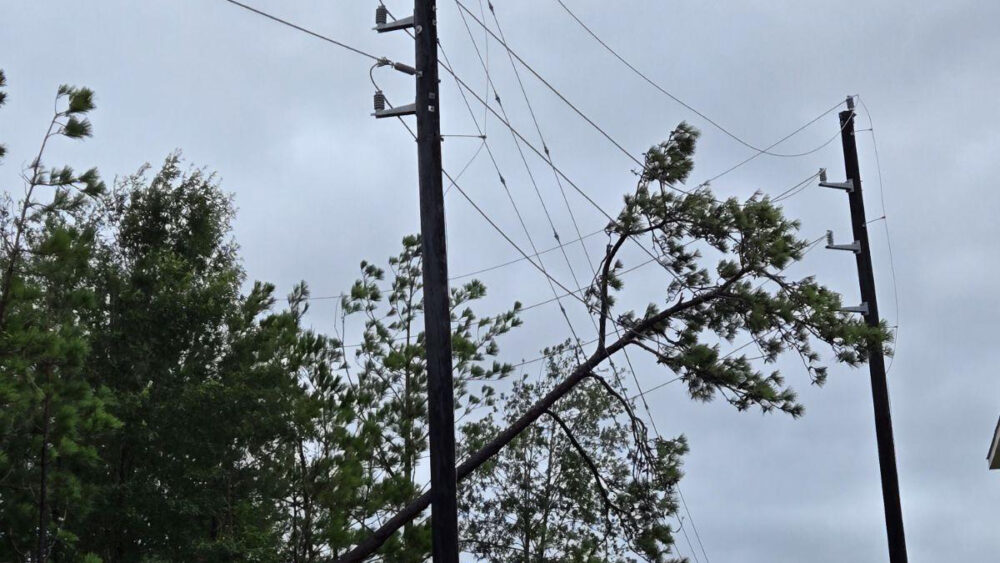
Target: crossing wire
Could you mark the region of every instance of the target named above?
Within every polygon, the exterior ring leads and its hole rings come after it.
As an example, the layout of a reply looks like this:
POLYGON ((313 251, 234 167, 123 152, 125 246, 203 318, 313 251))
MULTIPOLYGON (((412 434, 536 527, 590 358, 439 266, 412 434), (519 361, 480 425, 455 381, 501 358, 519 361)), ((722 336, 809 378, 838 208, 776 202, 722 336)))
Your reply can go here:
MULTIPOLYGON (((554 237, 557 243, 561 243, 561 239, 550 212, 526 157, 520 143, 511 126, 509 129, 514 142, 531 184, 535 192, 554 237)), ((527 104, 537 131, 540 137, 547 156, 549 152, 533 109, 522 82, 517 67, 511 57, 510 62, 521 87, 521 91, 527 104)), ((486 72, 487 78, 489 81, 489 69, 487 61, 484 58, 473 35, 470 27, 462 12, 460 11, 464 23, 475 51, 480 62, 486 72)), ((559 247, 564 260, 573 279, 574 284, 580 286, 579 279, 564 246, 560 245, 559 247)), ((503 115, 505 121, 510 125, 510 118, 498 92, 495 84, 492 84, 495 100, 503 115)), ((579 343, 579 339, 575 330, 569 320, 568 316, 560 301, 559 305, 563 315, 566 319, 575 340, 579 343)), ((582 240, 582 234, 577 226, 578 237, 586 252, 586 246, 582 240)), ((490 12, 495 14, 492 3, 489 3, 490 12)), ((534 248, 534 244, 528 234, 529 240, 534 248)), ((559 180, 558 175, 553 171, 558 182, 559 180)), ((574 225, 576 224, 575 217, 573 219, 574 225)), ((565 193, 563 190, 563 198, 565 199, 565 193)), ((499 30, 499 21, 496 22, 499 30)), ((549 156, 550 166, 551 164, 551 157, 549 156)), ((593 318, 588 316, 593 323, 593 318)), ((562 186, 560 182, 560 188, 562 191, 562 186)), ((566 201, 568 207, 568 198, 566 201)), ((488 47, 488 39, 486 43, 488 47)), ((506 186, 506 182, 502 182, 506 186)), ((572 216, 571 208, 570 212, 572 216)))
MULTIPOLYGON (((894 349, 898 349, 898 336, 900 321, 899 296, 892 243, 892 239, 889 228, 886 209, 883 177, 875 131, 870 111, 859 94, 858 99, 867 116, 869 123, 868 131, 870 132, 878 177, 882 215, 879 219, 883 220, 889 259, 890 273, 893 290, 895 318, 893 340, 894 349)), ((886 371, 887 375, 893 366, 895 354, 889 356, 889 361, 886 371)))
MULTIPOLYGON (((539 81, 580 117, 603 136, 624 155, 643 169, 645 165, 606 131, 568 99, 561 91, 554 86, 529 64, 500 37, 493 31, 459 0, 455 0, 457 7, 490 34, 492 38, 505 47, 514 58, 539 81)), ((784 142, 843 105, 845 101, 839 101, 836 105, 764 149, 768 151, 784 142)), ((759 152, 701 184, 706 185, 710 182, 728 174, 736 169, 761 156, 764 152, 759 152)), ((837 137, 833 137, 819 146, 797 156, 803 156, 814 153, 829 145, 837 137)), ((674 190, 686 193, 686 191, 675 186, 669 186, 674 190)))
MULTIPOLYGON (((504 34, 493 4, 489 2, 489 7, 502 44, 507 52, 509 60, 545 154, 545 158, 551 169, 575 229, 581 241, 588 264, 595 279, 597 275, 596 267, 591 259, 586 247, 582 242, 582 235, 577 221, 551 157, 551 153, 534 110, 508 43, 504 34)), ((532 176, 532 182, 538 195, 555 238, 559 242, 559 235, 537 186, 532 176)), ((641 390, 641 386, 627 350, 623 350, 625 360, 636 386, 641 390)), ((617 383, 627 393, 625 385, 620 376, 620 372, 611 358, 608 359, 617 383)), ((465 25, 478 55, 479 51, 464 13, 460 8, 459 13, 465 25)), ((564 251, 563 256, 576 284, 580 284, 568 256, 564 251)), ((611 323, 617 337, 621 338, 621 332, 616 323, 611 323)), ((590 319, 595 331, 600 331, 596 321, 591 314, 590 319)), ((649 407, 643 398, 644 406, 649 414, 649 407)), ((504 117, 509 123, 509 118, 504 110, 504 117)), ((523 151, 518 147, 519 152, 524 160, 523 151)), ((496 102, 502 107, 499 95, 496 102)), ((480 63, 484 62, 480 55, 480 63)), ((494 84, 494 93, 496 88, 494 84)))
POLYGON ((695 108, 670 92, 650 78, 622 56, 602 39, 571 10, 562 0, 555 0, 567 13, 580 26, 603 47, 634 73, 657 90, 688 110, 697 115, 723 133, 744 146, 759 153, 775 157, 799 157, 807 155, 814 151, 795 153, 780 153, 770 152, 769 148, 760 148, 746 141, 732 132, 704 113, 695 108))
MULTIPOLYGON (((569 201, 561 179, 555 169, 552 160, 551 153, 538 121, 536 114, 527 93, 519 72, 509 49, 507 49, 509 59, 522 94, 526 103, 544 152, 569 215, 588 263, 593 267, 593 263, 586 245, 582 241, 582 235, 580 227, 569 201)), ((488 2, 490 11, 493 16, 497 29, 506 46, 506 40, 492 2, 488 2)), ((596 275, 596 269, 593 273, 596 275)))
MULTIPOLYGON (((544 262, 527 226, 519 207, 514 199, 504 176, 501 170, 484 132, 485 122, 481 128, 463 89, 459 86, 466 106, 477 130, 483 137, 483 141, 499 179, 501 185, 512 207, 533 252, 538 261, 542 271, 545 276, 562 315, 575 341, 579 345, 580 339, 576 330, 572 323, 553 282, 554 278, 545 271, 544 262)), ((509 122, 505 109, 500 102, 499 94, 496 96, 497 103, 504 115, 504 121, 508 126, 519 152, 523 163, 536 193, 542 202, 543 209, 545 205, 526 158, 518 142, 518 138, 509 122)), ((438 45, 443 57, 442 68, 451 69, 451 64, 439 40, 438 45)), ((486 72, 487 79, 491 85, 488 67, 480 54, 480 58, 486 72)), ((565 258, 566 255, 564 245, 557 245, 565 258)), ((488 101, 483 104, 487 111, 495 111, 488 105, 488 101)), ((450 186, 457 186, 455 182, 458 178, 450 180, 450 186)), ((472 41, 476 48, 477 55, 480 52, 473 37, 472 41)), ((457 82, 458 80, 457 74, 451 73, 457 82)), ((494 84, 492 89, 496 95, 496 89, 494 84)), ((556 236, 557 243, 562 242, 556 236)), ((471 28, 466 26, 469 31, 471 36, 471 28)), ((474 96, 479 97, 475 93, 470 91, 474 96)))
MULTIPOLYGON (((489 6, 502 43, 507 51, 510 62, 538 134, 544 151, 574 224, 578 232, 580 231, 561 182, 552 162, 550 151, 546 143, 534 111, 519 73, 495 10, 491 2, 489 6)), ((652 427, 658 439, 662 439, 641 386, 633 364, 627 350, 623 348, 623 354, 629 371, 635 384, 652 427)), ((678 486, 677 489, 700 545, 701 541, 696 525, 678 486)), ((682 523, 680 528, 697 563, 699 558, 682 523)), ((620 387, 624 390, 625 386, 618 375, 619 372, 613 361, 609 358, 610 365, 620 387)), ((616 322, 611 324, 617 338, 621 338, 621 332, 616 322)), ((597 276, 596 266, 590 261, 588 253, 588 262, 591 266, 595 280, 597 276)), ((595 329, 599 330, 592 315, 591 320, 595 325, 595 329)), ((704 554, 704 546, 701 550, 704 554)))

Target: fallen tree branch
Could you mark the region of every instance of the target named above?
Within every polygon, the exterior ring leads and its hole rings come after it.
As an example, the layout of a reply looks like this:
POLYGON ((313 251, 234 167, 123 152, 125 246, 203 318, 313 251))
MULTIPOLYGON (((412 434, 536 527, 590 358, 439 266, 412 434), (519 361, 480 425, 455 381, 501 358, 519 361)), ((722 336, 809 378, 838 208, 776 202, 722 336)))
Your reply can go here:
MULTIPOLYGON (((598 350, 577 368, 564 380, 530 408, 517 420, 482 448, 472 454, 462 463, 456 467, 456 478, 461 481, 495 455, 548 410, 608 358, 673 316, 703 304, 723 294, 747 272, 743 270, 722 284, 686 301, 682 299, 672 306, 631 326, 622 337, 607 347, 598 350)), ((359 563, 375 552, 398 530, 428 507, 431 503, 433 491, 427 491, 412 501, 353 549, 338 559, 338 563, 359 563)))

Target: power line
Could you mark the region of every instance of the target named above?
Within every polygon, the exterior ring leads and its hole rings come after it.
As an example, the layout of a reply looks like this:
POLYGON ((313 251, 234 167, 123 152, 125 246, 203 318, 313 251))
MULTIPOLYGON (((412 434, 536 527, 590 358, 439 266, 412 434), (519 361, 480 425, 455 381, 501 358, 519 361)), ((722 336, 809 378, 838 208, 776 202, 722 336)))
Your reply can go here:
POLYGON ((770 200, 774 203, 777 203, 795 196, 796 195, 808 187, 811 181, 819 176, 819 172, 818 172, 811 175, 805 179, 775 196, 770 200))
MULTIPOLYGON (((541 158, 545 159, 545 155, 536 148, 506 120, 501 117, 496 111, 489 107, 488 102, 480 97, 463 81, 458 77, 447 62, 447 58, 442 49, 442 54, 445 60, 439 64, 453 77, 460 86, 460 91, 465 99, 465 90, 471 94, 491 113, 500 120, 526 145, 541 158)), ((377 57, 346 45, 342 43, 277 17, 271 15, 236 1, 237 0, 224 0, 246 9, 272 20, 308 34, 315 37, 342 47, 377 61, 383 61, 387 59, 377 57)), ((567 100, 535 71, 515 53, 511 50, 511 54, 540 80, 556 93, 582 117, 603 133, 627 155, 634 161, 638 162, 638 160, 616 142, 567 100)), ((606 212, 591 198, 560 170, 553 164, 552 166, 559 176, 566 180, 581 196, 597 209, 606 217, 614 223, 615 219, 606 212)), ((499 41, 499 38, 479 20, 458 0, 455 0, 459 7, 471 16, 478 23, 492 36, 499 41)), ((638 241, 633 241, 637 244, 651 257, 655 258, 652 252, 638 241)), ((490 155, 494 165, 498 165, 487 143, 487 151, 490 155)), ((799 131, 798 130, 780 140, 776 144, 782 142, 799 131)), ((471 113, 471 106, 466 98, 466 104, 471 113)), ((400 117, 400 122, 409 129, 409 127, 400 117)), ((671 186, 674 189, 684 192, 684 190, 671 186)), ((676 277, 676 275, 667 268, 667 271, 676 277)), ((729 172, 718 175, 713 179, 717 178, 729 172)), ((737 166, 737 167, 752 159, 752 158, 737 166)), ((454 183, 454 177, 450 180, 454 183)), ((562 287, 565 288, 562 284, 558 284, 562 287)), ((411 131, 411 135, 416 135, 411 131)), ((532 262, 533 266, 538 266, 532 262)), ((497 167, 498 175, 500 173, 497 167)))
MULTIPOLYGON (((860 94, 858 100, 865 112, 869 122, 868 130, 871 135, 879 185, 882 215, 880 219, 884 220, 884 226, 889 259, 890 271, 894 297, 894 309, 896 320, 894 324, 893 349, 898 349, 898 334, 900 322, 899 296, 892 243, 892 239, 889 228, 885 203, 883 176, 880 161, 878 146, 871 114, 860 94)), ((895 357, 894 353, 889 359, 886 374, 891 370, 895 357)))
MULTIPOLYGON (((454 276, 451 280, 454 280, 477 275, 488 272, 508 266, 524 261, 526 259, 521 257, 499 264, 464 274, 454 276)), ((562 247, 568 246, 585 239, 604 233, 604 228, 584 235, 579 238, 564 242, 550 248, 540 251, 539 254, 545 254, 557 250, 562 247)))
MULTIPOLYGON (((586 245, 582 243, 582 235, 580 227, 566 194, 565 189, 559 176, 554 167, 550 151, 525 88, 519 72, 511 54, 508 49, 508 57, 533 121, 547 159, 571 220, 587 260, 595 274, 594 265, 586 245)), ((493 16, 499 33, 506 44, 505 38, 493 5, 490 1, 489 8, 493 16)), ((486 44, 488 48, 488 37, 486 44)))
POLYGON ((768 148, 760 149, 741 138, 705 114, 679 98, 654 81, 624 58, 603 40, 588 26, 561 0, 555 1, 594 39, 634 73, 663 94, 690 111, 694 113, 728 136, 744 146, 762 154, 777 157, 799 157, 807 155, 814 151, 798 153, 778 153, 770 152, 768 148))
MULTIPOLYGON (((763 155, 763 152, 759 152, 738 162, 721 172, 700 183, 698 186, 706 186, 718 179, 725 176, 749 163, 763 155)), ((840 102, 800 127, 772 144, 767 148, 772 148, 791 138, 817 121, 838 109, 845 102, 840 102)), ((809 151, 802 154, 803 156, 817 152, 828 146, 840 136, 839 130, 838 133, 832 136, 822 144, 809 151)))
POLYGON ((640 166, 644 168, 644 164, 605 131, 571 102, 557 89, 529 65, 483 22, 478 19, 460 0, 455 0, 460 9, 465 12, 491 36, 506 49, 509 54, 513 57, 576 113, 604 136, 610 142, 614 145, 624 154, 640 166))
MULTIPOLYGON (((487 27, 484 22, 479 20, 460 0, 454 0, 460 9, 467 14, 499 43, 523 66, 562 101, 610 142, 628 158, 645 170, 645 165, 601 127, 574 104, 519 55, 499 36, 487 27)), ((839 102, 835 106, 816 117, 794 131, 764 149, 764 151, 768 151, 792 137, 841 106, 845 102, 839 102)), ((754 155, 706 181, 701 184, 703 186, 727 174, 760 156, 765 153, 759 152, 754 155)), ((819 146, 796 156, 803 156, 815 153, 831 143, 837 137, 833 137, 819 146)), ((686 193, 686 191, 674 186, 669 186, 674 190, 686 193)), ((453 72, 447 68, 448 72, 453 72)))
MULTIPOLYGON (((511 135, 530 182, 535 192, 553 235, 557 243, 561 242, 560 236, 553 220, 547 204, 541 193, 540 189, 522 148, 515 133, 510 125, 510 119, 502 102, 495 84, 492 84, 496 102, 508 124, 511 135)), ((525 90, 515 63, 508 50, 508 56, 516 76, 536 129, 540 137, 548 157, 548 149, 545 145, 541 130, 530 101, 525 90)), ((489 68, 480 51, 477 43, 471 32, 471 29, 465 19, 464 14, 460 11, 464 23, 479 59, 489 80, 489 68)), ((578 278, 564 246, 560 246, 559 248, 572 277, 574 284, 581 286, 578 278)), ((579 343, 579 338, 567 314, 560 301, 560 309, 566 321, 575 340, 579 343)), ((517 212, 519 220, 521 220, 530 244, 534 250, 534 244, 528 231, 524 225, 519 212, 517 212)), ((492 3, 489 3, 489 10, 493 13, 499 31, 500 27, 492 3)), ((500 180, 509 196, 510 196, 509 190, 507 190, 506 181, 500 180)), ((553 287, 553 292, 558 302, 558 298, 553 287)), ((540 256, 538 262, 542 265, 540 256)), ((558 175, 556 174, 556 178, 558 182, 558 175)), ((513 198, 511 202, 513 205, 513 198)), ((580 237, 582 240, 582 233, 580 237)), ((593 318, 589 317, 593 321, 593 318)))
POLYGON ((384 60, 384 57, 378 57, 362 50, 300 26, 278 17, 265 12, 236 0, 223 0, 261 16, 312 36, 373 60, 384 60))
MULTIPOLYGON (((568 313, 562 304, 558 293, 553 282, 554 278, 547 272, 543 261, 538 251, 530 231, 527 226, 519 207, 516 202, 499 167, 494 157, 493 162, 498 174, 501 185, 513 209, 528 242, 538 261, 538 266, 546 277, 554 298, 558 304, 561 313, 575 341, 579 344, 580 340, 578 334, 569 317, 568 313)), ((500 102, 499 94, 496 98, 500 108, 504 115, 506 122, 513 138, 530 181, 548 218, 548 211, 525 155, 518 141, 517 136, 514 132, 513 127, 509 125, 509 119, 503 106, 500 102)), ((488 73, 488 69, 480 54, 479 56, 484 68, 488 73)), ((473 38, 472 40, 477 54, 479 54, 478 46, 473 38)), ((566 256, 565 249, 560 246, 560 249, 564 257, 566 256)), ((556 234, 556 241, 559 242, 559 238, 556 234)), ((484 139, 484 143, 488 144, 488 140, 484 139)), ((449 64, 444 68, 451 68, 449 64)), ((492 108, 487 107, 486 110, 492 110, 492 108)), ((550 225, 552 224, 550 216, 549 218, 550 225)), ((496 89, 494 84, 494 93, 496 93, 496 89)), ((475 115, 471 113, 471 107, 470 106, 470 115, 475 115)), ((456 185, 453 180, 451 185, 456 185)), ((492 157, 492 150, 489 151, 492 157)), ((449 63, 446 58, 445 63, 449 63)), ((470 29, 470 38, 472 37, 470 29)), ((477 129, 480 130, 477 123, 477 129)), ((572 272, 571 264, 570 268, 572 272)))

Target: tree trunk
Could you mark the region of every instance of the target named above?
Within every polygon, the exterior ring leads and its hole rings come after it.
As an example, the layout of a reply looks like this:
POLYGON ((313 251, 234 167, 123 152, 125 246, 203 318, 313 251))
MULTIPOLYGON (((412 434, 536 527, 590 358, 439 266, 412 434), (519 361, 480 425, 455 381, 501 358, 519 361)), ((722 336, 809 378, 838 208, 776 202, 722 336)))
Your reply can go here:
POLYGON ((47 496, 48 462, 49 420, 50 397, 47 393, 44 399, 42 430, 42 442, 40 452, 40 480, 38 514, 38 541, 36 553, 36 563, 44 563, 47 559, 47 532, 49 516, 49 509, 47 496))

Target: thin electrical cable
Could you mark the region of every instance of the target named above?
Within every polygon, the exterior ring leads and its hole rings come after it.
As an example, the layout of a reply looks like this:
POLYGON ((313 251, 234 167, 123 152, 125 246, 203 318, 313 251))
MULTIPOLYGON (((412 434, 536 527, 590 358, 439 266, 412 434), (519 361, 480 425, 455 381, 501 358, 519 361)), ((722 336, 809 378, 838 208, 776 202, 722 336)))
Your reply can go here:
MULTIPOLYGON (((557 172, 551 158, 551 154, 546 142, 536 115, 532 106, 511 51, 502 30, 502 27, 496 14, 494 6, 491 2, 489 5, 490 11, 493 15, 497 30, 500 35, 501 43, 507 51, 510 62, 516 78, 527 106, 544 151, 548 163, 552 169, 555 178, 566 205, 568 211, 579 236, 580 230, 557 172)), ((641 393, 642 388, 627 350, 623 349, 623 353, 628 367, 637 388, 641 393)), ((643 404, 655 433, 658 438, 661 438, 660 434, 644 394, 641 394, 643 404)), ((620 387, 624 390, 625 386, 618 375, 619 372, 612 362, 611 366, 620 387)), ((553 231, 557 241, 559 240, 559 236, 555 231, 555 227, 546 207, 545 212, 553 231)), ((580 284, 575 275, 569 262, 568 256, 564 252, 563 254, 574 278, 575 283, 580 284)), ((612 323, 616 337, 621 338, 620 330, 616 323, 612 323)), ((597 276, 596 267, 590 260, 588 253, 587 255, 588 261, 595 277, 597 276)), ((684 534, 693 553, 697 562, 698 559, 685 530, 684 534)), ((594 326, 595 330, 599 330, 593 316, 589 316, 594 326)), ((688 511, 688 516, 692 523, 693 528, 695 526, 693 518, 688 511)), ((538 196, 545 209, 545 205, 539 192, 538 196)), ((685 502, 685 510, 689 510, 685 502)), ((698 538, 699 544, 701 544, 700 536, 698 538)), ((496 101, 500 104, 499 96, 496 101)), ((696 536, 698 536, 697 530, 695 530, 696 536)), ((702 550, 704 554, 704 548, 702 545, 702 550)), ((586 253, 585 245, 584 249, 586 253)))
MULTIPOLYGON (((460 0, 454 0, 461 11, 463 11, 484 29, 488 31, 491 37, 506 48, 512 56, 544 85, 577 114, 599 132, 621 152, 644 170, 645 165, 574 104, 567 99, 562 93, 543 77, 483 22, 478 19, 460 0)), ((845 103, 841 101, 835 106, 764 149, 768 151, 789 139, 845 103)), ((764 153, 757 153, 746 160, 715 176, 701 185, 704 185, 729 173, 762 155, 764 153)), ((831 143, 836 137, 811 150, 803 152, 801 156, 815 153, 831 143)), ((675 185, 670 188, 686 193, 675 185)))
POLYGON ((350 51, 377 61, 384 59, 344 43, 305 28, 273 15, 270 14, 236 0, 223 0, 229 3, 237 6, 259 15, 322 40, 333 44, 350 51))
MULTIPOLYGON (((579 343, 580 339, 552 281, 552 276, 547 274, 543 260, 539 254, 536 245, 519 208, 493 155, 492 150, 488 150, 498 174, 501 185, 512 207, 530 246, 539 262, 543 272, 548 279, 548 283, 562 315, 575 341, 579 343)), ((557 243, 561 242, 553 224, 547 208, 529 164, 512 126, 509 129, 531 183, 539 199, 555 235, 557 243)), ((488 78, 488 68, 471 33, 471 28, 466 24, 470 37, 488 78)), ((560 250, 566 260, 574 279, 574 283, 579 284, 568 258, 564 247, 560 246, 560 250)), ((509 118, 497 94, 497 104, 504 116, 504 121, 509 124, 509 118)), ((450 63, 445 56, 444 67, 451 69, 450 63)), ((484 104, 487 111, 493 111, 488 105, 484 104)), ((470 106, 470 114, 475 119, 470 106)), ((477 123, 477 130, 482 130, 477 123)), ((494 94, 496 89, 494 84, 494 94)), ((486 138, 483 143, 487 143, 486 138)))
MULTIPOLYGON (((555 167, 560 176, 565 180, 589 203, 603 215, 613 223, 617 225, 617 220, 609 214, 561 170, 557 167, 555 167)), ((496 111, 490 108, 491 114, 512 130, 525 145, 541 158, 545 158, 542 153, 496 111)), ((452 75, 460 86, 469 94, 482 104, 483 100, 448 66, 442 65, 446 72, 452 75)), ((631 238, 629 240, 640 247, 646 254, 653 258, 657 258, 656 255, 638 240, 631 238)), ((677 275, 664 265, 664 269, 672 276, 676 279, 677 275)))
POLYGON ((817 172, 772 198, 772 203, 777 203, 795 196, 806 188, 812 180, 819 176, 819 172, 817 172))
MULTIPOLYGON (((727 175, 760 157, 763 153, 756 153, 733 165, 721 172, 698 184, 698 187, 706 186, 718 179, 727 175)), ((769 148, 772 148, 791 138, 817 121, 836 110, 846 102, 840 102, 804 125, 770 145, 769 148)), ((803 154, 803 156, 817 152, 828 146, 835 140, 840 137, 843 126, 837 133, 822 144, 811 150, 803 154)))
MULTIPOLYGON (((694 557, 695 563, 700 563, 700 560, 697 554, 697 551, 695 550, 688 534, 685 526, 683 526, 683 521, 681 517, 677 516, 678 521, 681 523, 680 529, 685 539, 693 557, 694 557)), ((694 526, 693 521, 691 526, 694 526)))
MULTIPOLYGON (((489 95, 491 84, 489 57, 489 37, 484 29, 484 38, 485 60, 484 68, 485 72, 484 99, 489 100, 489 95)), ((484 116, 483 121, 484 133, 488 122, 488 108, 484 108, 484 116)), ((480 13, 485 22, 485 12, 483 4, 483 0, 479 0, 480 13)))
MULTIPOLYGON (((545 138, 516 64, 509 49, 507 49, 508 57, 517 81, 533 122, 548 163, 560 192, 573 226, 576 232, 588 264, 590 265, 592 273, 596 276, 596 267, 590 256, 587 246, 583 242, 581 229, 574 213, 559 175, 556 171, 552 160, 551 153, 545 138)), ((493 4, 489 2, 489 9, 493 17, 497 30, 505 46, 508 45, 493 4)), ((579 286, 579 281, 570 266, 575 283, 579 286)), ((555 231, 554 224, 552 227, 558 242, 558 235, 555 231)), ((569 259, 564 252, 564 257, 569 265, 569 259)), ((549 216, 550 225, 552 222, 549 216)))
MULTIPOLYGON (((561 242, 559 234, 547 205, 536 180, 523 149, 512 127, 509 127, 514 143, 533 189, 537 197, 550 228, 557 243, 561 242)), ((536 250, 535 245, 504 180, 502 183, 521 223, 532 250, 536 250)), ((581 285, 564 246, 560 246, 560 251, 569 270, 574 283, 578 286, 581 285)), ((580 341, 576 330, 573 326, 563 305, 559 302, 560 310, 566 321, 575 340, 580 341)), ((494 84, 494 92, 496 96, 497 107, 499 107, 505 121, 510 124, 510 119, 494 84)), ((558 296, 553 286, 553 294, 558 300, 558 296)), ((539 264, 544 267, 540 257, 539 264)), ((486 66, 481 56, 480 61, 486 66)), ((479 53, 478 45, 475 52, 479 53)))
MULTIPOLYGON (((518 258, 499 264, 464 274, 454 276, 450 280, 455 280, 473 276, 488 272, 511 265, 524 261, 524 258, 518 258)), ((574 244, 581 239, 574 239, 539 252, 545 254, 557 250, 561 246, 566 246, 574 244)), ((583 239, 592 237, 604 233, 604 228, 582 236, 583 239)))
POLYGON ((511 56, 512 56, 567 105, 582 118, 598 131, 610 142, 629 158, 635 162, 641 167, 645 165, 605 131, 571 102, 557 89, 553 86, 528 64, 515 52, 496 34, 482 21, 477 18, 460 0, 455 0, 460 10, 464 11, 492 37, 506 49, 511 56))
POLYGON ((555 1, 566 11, 568 15, 602 46, 634 73, 656 89, 677 103, 703 119, 723 133, 744 146, 760 153, 775 157, 802 157, 812 152, 794 153, 777 153, 771 152, 767 149, 762 149, 746 141, 718 123, 710 117, 679 98, 654 81, 628 61, 602 39, 588 26, 561 0, 555 1))
MULTIPOLYGON (((485 139, 484 137, 476 150, 461 169, 456 176, 456 180, 460 178, 473 163, 481 152, 485 145, 485 139)), ((450 183, 445 190, 443 195, 446 197, 454 183, 450 183)))
MULTIPOLYGON (((582 239, 582 234, 559 176, 552 161, 551 154, 530 99, 528 95, 516 63, 505 37, 493 4, 488 4, 502 44, 507 52, 508 58, 533 122, 544 152, 546 161, 551 169, 564 202, 578 236, 582 239)), ((559 242, 559 235, 542 196, 532 178, 533 184, 555 238, 559 242)), ((565 249, 562 253, 569 269, 575 284, 581 286, 565 249)), ((613 361, 609 358, 609 362, 618 384, 624 392, 626 388, 613 361)), ((639 385, 638 379, 627 350, 623 350, 624 355, 635 383, 639 385)), ((597 276, 596 266, 592 261, 585 245, 581 240, 582 246, 593 276, 597 276)), ((498 95, 496 101, 503 111, 505 120, 510 121, 498 95)), ((600 331, 596 321, 591 314, 589 317, 595 331, 600 331)), ((471 31, 461 9, 459 12, 472 39, 471 31)), ((616 323, 612 323, 616 334, 620 338, 620 331, 616 323)), ((518 147, 523 161, 524 159, 523 151, 518 147)), ((476 52, 480 52, 477 47, 476 52)), ((494 84, 494 93, 496 89, 494 84)), ((517 140, 515 136, 515 144, 517 140)))
MULTIPOLYGON (((879 219, 883 219, 890 267, 890 272, 893 289, 895 318, 893 340, 893 348, 898 350, 898 336, 900 321, 899 296, 892 243, 892 239, 888 223, 885 200, 883 175, 880 160, 878 146, 871 114, 860 94, 858 100, 865 112, 869 122, 868 130, 871 136, 879 186, 880 199, 882 215, 879 219)), ((887 376, 893 365, 895 354, 889 356, 889 361, 886 371, 887 376)))

